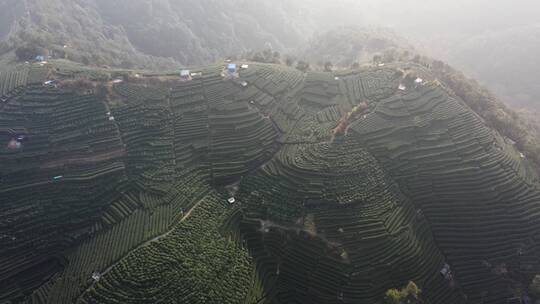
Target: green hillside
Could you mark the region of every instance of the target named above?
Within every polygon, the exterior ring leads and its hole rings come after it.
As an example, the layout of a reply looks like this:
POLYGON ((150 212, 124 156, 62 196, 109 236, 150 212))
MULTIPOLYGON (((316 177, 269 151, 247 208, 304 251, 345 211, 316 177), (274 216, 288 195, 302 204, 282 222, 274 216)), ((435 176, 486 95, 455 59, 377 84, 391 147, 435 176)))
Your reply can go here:
POLYGON ((181 81, 178 73, 93 69, 63 61, 54 61, 48 64, 29 64, 0 72, 0 303, 383 303, 386 290, 403 287, 413 280, 422 290, 423 303, 507 303, 507 299, 524 295, 531 280, 540 272, 540 194, 536 170, 508 139, 490 127, 426 67, 413 63, 397 63, 340 72, 303 72, 280 65, 249 63, 231 78, 223 65, 192 68, 192 80, 181 81), (410 75, 424 79, 415 85, 410 75), (451 275, 441 276, 443 269, 451 269, 451 275))

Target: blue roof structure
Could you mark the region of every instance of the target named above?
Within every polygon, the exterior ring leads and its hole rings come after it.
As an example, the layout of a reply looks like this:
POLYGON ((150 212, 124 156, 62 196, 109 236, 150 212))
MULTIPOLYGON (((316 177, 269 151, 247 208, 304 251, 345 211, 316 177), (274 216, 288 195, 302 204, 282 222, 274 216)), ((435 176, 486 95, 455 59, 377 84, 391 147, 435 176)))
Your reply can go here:
POLYGON ((238 65, 234 64, 231 63, 230 65, 229 63, 227 68, 230 73, 235 73, 237 70, 237 66, 238 65))

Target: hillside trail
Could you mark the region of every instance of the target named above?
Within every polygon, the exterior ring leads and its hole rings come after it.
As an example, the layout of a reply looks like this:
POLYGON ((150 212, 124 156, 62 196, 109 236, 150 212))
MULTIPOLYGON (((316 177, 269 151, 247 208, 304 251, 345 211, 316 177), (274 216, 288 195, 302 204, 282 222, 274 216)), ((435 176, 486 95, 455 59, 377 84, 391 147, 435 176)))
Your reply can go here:
MULTIPOLYGON (((156 242, 170 235, 175 230, 177 225, 183 222, 189 218, 194 210, 209 196, 206 195, 201 199, 186 213, 184 215, 174 226, 174 227, 167 231, 151 239, 146 241, 135 247, 127 253, 122 257, 105 269, 100 275, 102 277, 112 270, 116 266, 119 264, 122 259, 126 257, 133 252, 141 248, 149 245, 154 242, 156 242)), ((87 292, 94 287, 99 280, 94 280, 90 286, 81 293, 77 299, 77 302, 87 292)))

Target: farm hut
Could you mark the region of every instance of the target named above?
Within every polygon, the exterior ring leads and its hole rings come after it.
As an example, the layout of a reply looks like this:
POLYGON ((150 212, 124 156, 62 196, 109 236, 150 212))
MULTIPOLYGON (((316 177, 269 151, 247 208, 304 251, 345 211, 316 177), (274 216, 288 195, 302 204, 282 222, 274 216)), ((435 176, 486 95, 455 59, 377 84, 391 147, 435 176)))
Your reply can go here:
POLYGON ((440 271, 440 275, 447 280, 451 278, 452 276, 451 272, 450 267, 449 265, 445 263, 443 267, 440 271))
POLYGON ((181 80, 186 81, 192 80, 191 79, 191 75, 190 70, 185 70, 185 69, 180 71, 180 76, 181 80))
POLYGON ((233 197, 231 197, 227 200, 229 204, 234 204, 236 201, 237 200, 233 197))
POLYGON ((101 277, 101 274, 97 272, 94 272, 92 275, 92 279, 95 281, 99 281, 101 277))
POLYGON ((227 70, 229 73, 230 74, 235 74, 237 71, 237 65, 233 63, 231 63, 227 65, 227 70))

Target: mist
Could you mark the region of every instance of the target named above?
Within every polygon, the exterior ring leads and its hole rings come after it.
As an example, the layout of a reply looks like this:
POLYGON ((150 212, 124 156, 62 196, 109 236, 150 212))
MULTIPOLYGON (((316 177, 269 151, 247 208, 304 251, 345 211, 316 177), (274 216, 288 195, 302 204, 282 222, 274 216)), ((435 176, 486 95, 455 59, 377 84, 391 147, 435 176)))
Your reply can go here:
MULTIPOLYGON (((486 86, 506 102, 514 107, 539 109, 540 87, 534 80, 539 77, 540 61, 536 56, 540 50, 540 2, 531 0, 517 1, 503 0, 494 1, 482 0, 433 1, 408 0, 402 1, 385 0, 379 1, 357 1, 341 0, 337 6, 321 0, 315 3, 323 14, 314 17, 318 22, 317 32, 326 31, 334 26, 379 27, 389 29, 405 39, 420 53, 445 61, 486 86)), ((306 6, 311 1, 304 1, 306 6)))

